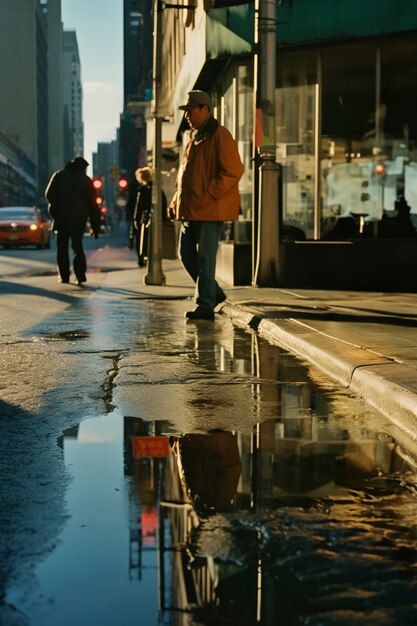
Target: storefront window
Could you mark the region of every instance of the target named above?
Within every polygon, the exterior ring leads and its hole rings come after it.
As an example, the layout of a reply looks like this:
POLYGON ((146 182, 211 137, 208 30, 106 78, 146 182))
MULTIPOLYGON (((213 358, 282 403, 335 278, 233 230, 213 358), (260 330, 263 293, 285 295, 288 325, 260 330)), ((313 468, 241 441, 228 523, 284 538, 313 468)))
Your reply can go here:
POLYGON ((322 53, 322 97, 321 188, 322 192, 321 229, 322 239, 337 240, 364 238, 397 238, 417 236, 412 221, 417 219, 417 124, 414 104, 417 96, 417 46, 415 42, 401 39, 392 40, 388 42, 364 44, 325 49, 322 53))
MULTIPOLYGON (((237 140, 239 152, 244 166, 244 172, 239 186, 241 202, 241 220, 248 221, 252 219, 252 206, 253 176, 252 153, 253 129, 253 72, 252 65, 247 64, 238 66, 237 71, 236 83, 237 99, 237 140)), ((247 240, 249 241, 251 237, 250 228, 247 228, 247 240)))
POLYGON ((328 48, 322 50, 322 83, 321 192, 322 196, 321 217, 321 234, 323 239, 340 240, 363 236, 365 232, 365 227, 371 227, 382 215, 381 192, 381 178, 376 167, 379 157, 377 147, 375 62, 376 64, 376 44, 363 44, 328 48))
POLYGON ((278 56, 277 65, 276 112, 277 162, 281 165, 282 181, 283 227, 283 239, 289 241, 309 238, 313 237, 314 219, 314 186, 315 182, 314 169, 315 109, 316 55, 309 52, 278 56))
POLYGON ((235 124, 234 113, 235 109, 234 104, 234 89, 233 80, 230 76, 230 82, 221 99, 221 116, 220 120, 221 124, 225 126, 229 130, 234 137, 235 134, 235 124))
POLYGON ((246 243, 251 241, 252 233, 252 196, 253 190, 252 186, 253 172, 252 157, 253 123, 253 70, 250 62, 232 67, 217 85, 217 94, 214 99, 215 105, 214 114, 219 120, 233 135, 237 143, 240 156, 244 166, 244 172, 239 184, 239 188, 241 204, 241 210, 238 221, 226 224, 224 237, 240 243, 246 243))
POLYGON ((416 238, 417 234, 415 230, 417 226, 417 121, 415 105, 417 98, 417 44, 415 40, 397 39, 381 43, 380 52, 381 78, 379 116, 379 133, 380 157, 385 167, 381 180, 384 214, 384 218, 378 231, 380 237, 416 238))

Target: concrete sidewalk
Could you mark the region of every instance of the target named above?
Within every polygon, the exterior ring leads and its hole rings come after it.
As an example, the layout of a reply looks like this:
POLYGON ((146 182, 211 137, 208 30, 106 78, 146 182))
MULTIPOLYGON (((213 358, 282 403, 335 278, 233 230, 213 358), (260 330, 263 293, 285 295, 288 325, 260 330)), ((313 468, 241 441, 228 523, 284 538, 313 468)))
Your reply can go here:
POLYGON ((331 377, 360 395, 371 405, 397 425, 410 441, 417 444, 417 294, 273 289, 239 288, 227 291, 228 299, 221 312, 227 315, 237 324, 254 328, 266 339, 283 347, 314 364, 331 377))
MULTIPOLYGON (((227 301, 219 307, 219 314, 228 316, 236 325, 256 330, 270 342, 279 345, 317 366, 329 376, 359 394, 371 405, 397 425, 417 450, 417 294, 368 292, 325 291, 298 289, 276 289, 249 287, 228 287, 223 285, 227 294, 227 301)), ((126 297, 173 299, 193 297, 194 286, 178 261, 163 261, 163 269, 166 279, 166 286, 146 286, 143 279, 148 270, 132 267, 132 259, 127 260, 120 265, 120 258, 117 264, 119 270, 108 273, 102 285, 102 289, 113 289, 126 297)), ((187 310, 195 305, 191 302, 183 310, 187 310)))

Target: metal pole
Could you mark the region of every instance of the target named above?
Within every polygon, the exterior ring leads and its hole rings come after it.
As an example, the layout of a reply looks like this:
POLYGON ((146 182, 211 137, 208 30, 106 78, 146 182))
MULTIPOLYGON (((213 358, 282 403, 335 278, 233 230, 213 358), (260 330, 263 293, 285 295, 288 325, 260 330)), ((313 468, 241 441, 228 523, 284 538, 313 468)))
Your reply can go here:
POLYGON ((279 167, 275 161, 275 146, 260 146, 259 153, 262 163, 259 169, 258 234, 257 247, 258 253, 254 276, 254 283, 260 287, 267 287, 276 286, 279 280, 281 271, 280 264, 280 236, 279 195, 279 180, 280 172, 279 167))
POLYGON ((155 0, 154 5, 154 34, 153 83, 153 107, 154 129, 153 161, 154 179, 152 189, 152 208, 151 231, 148 267, 148 272, 143 279, 146 285, 166 285, 166 280, 162 268, 162 191, 161 187, 162 135, 162 124, 163 116, 161 115, 159 103, 159 96, 161 84, 162 64, 162 0, 155 0))
POLYGON ((259 31, 260 53, 259 64, 260 62, 260 104, 262 111, 262 144, 275 147, 276 141, 275 100, 276 74, 276 0, 260 0, 259 7, 259 31))
POLYGON ((321 236, 321 217, 322 213, 321 198, 321 117, 322 99, 321 95, 322 83, 322 65, 321 54, 319 51, 317 58, 317 81, 315 85, 315 99, 314 114, 315 118, 314 131, 314 153, 315 157, 314 168, 314 219, 313 236, 314 240, 319 240, 321 236))
POLYGON ((259 83, 259 4, 260 0, 254 0, 254 44, 253 85, 253 101, 252 99, 253 121, 252 163, 253 171, 252 198, 252 253, 251 257, 252 277, 252 284, 256 286, 256 268, 258 256, 257 242, 258 224, 258 164, 258 158, 259 156, 257 147, 259 143, 258 136, 258 105, 259 83))
POLYGON ((258 35, 259 45, 259 90, 257 107, 262 116, 262 145, 257 148, 263 165, 259 169, 259 196, 256 235, 252 245, 256 248, 256 258, 254 270, 253 284, 260 286, 276 286, 280 271, 280 213, 282 209, 279 205, 279 166, 275 163, 276 143, 275 97, 276 77, 276 0, 259 0, 258 35))

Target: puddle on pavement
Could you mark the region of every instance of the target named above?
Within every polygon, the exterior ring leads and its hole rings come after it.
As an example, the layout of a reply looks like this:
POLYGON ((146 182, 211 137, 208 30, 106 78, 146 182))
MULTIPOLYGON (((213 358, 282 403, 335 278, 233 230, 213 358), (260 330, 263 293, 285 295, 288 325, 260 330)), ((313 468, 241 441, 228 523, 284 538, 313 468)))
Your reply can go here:
MULTIPOLYGON (((219 429, 205 433, 192 432, 178 437, 168 421, 147 422, 115 411, 97 419, 88 419, 64 433, 60 441, 66 464, 73 478, 67 497, 69 520, 54 551, 37 567, 38 590, 31 608, 31 626, 129 626, 133 624, 183 626, 212 625, 347 625, 355 623, 405 626, 416 623, 417 481, 414 467, 391 435, 381 429, 381 418, 342 390, 317 386, 295 358, 238 330, 232 340, 215 348, 201 340, 197 351, 184 350, 183 357, 210 371, 233 372, 279 381, 278 385, 257 389, 260 417, 263 401, 276 403, 276 418, 260 421, 252 430, 229 432, 219 429)), ((170 355, 169 346, 160 345, 170 355)))
POLYGON ((73 341, 80 340, 88 338, 91 335, 88 331, 80 329, 58 332, 45 333, 44 337, 42 337, 42 340, 51 341, 73 341))

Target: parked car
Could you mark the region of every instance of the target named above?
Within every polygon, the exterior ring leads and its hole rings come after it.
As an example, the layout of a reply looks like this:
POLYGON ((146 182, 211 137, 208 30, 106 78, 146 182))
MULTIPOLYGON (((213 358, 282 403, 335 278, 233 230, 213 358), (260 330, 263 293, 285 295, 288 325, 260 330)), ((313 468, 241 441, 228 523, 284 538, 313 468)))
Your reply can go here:
POLYGON ((38 248, 50 248, 50 225, 49 220, 46 216, 42 214, 41 210, 35 207, 10 206, 0 208, 0 243, 5 249, 14 246, 34 245, 38 248))

